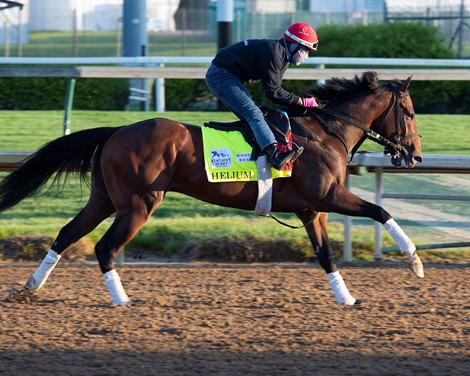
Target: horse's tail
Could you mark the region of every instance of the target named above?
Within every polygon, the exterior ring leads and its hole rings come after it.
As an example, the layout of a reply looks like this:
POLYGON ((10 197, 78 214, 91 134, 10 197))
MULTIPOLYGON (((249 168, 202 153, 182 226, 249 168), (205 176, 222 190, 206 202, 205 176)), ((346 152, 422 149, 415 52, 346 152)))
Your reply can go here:
POLYGON ((25 160, 24 164, 5 177, 0 183, 0 212, 5 210, 14 206, 24 199, 32 196, 39 191, 42 186, 47 182, 52 175, 56 173, 54 182, 58 182, 65 172, 65 178, 71 173, 78 173, 82 180, 86 180, 86 174, 90 169, 92 162, 94 156, 98 157, 101 152, 102 146, 111 135, 119 129, 119 127, 102 127, 80 131, 56 139, 46 144, 25 160))

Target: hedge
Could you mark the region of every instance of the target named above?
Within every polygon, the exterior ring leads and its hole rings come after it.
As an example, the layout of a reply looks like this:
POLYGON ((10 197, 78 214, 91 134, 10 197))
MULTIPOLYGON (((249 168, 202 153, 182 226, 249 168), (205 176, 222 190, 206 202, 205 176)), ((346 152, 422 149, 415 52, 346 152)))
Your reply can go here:
MULTIPOLYGON (((60 109, 64 107, 66 87, 66 79, 62 78, 45 78, 41 77, 25 78, 0 78, 0 109, 5 110, 45 110, 60 109)), ((128 79, 80 79, 76 81, 73 109, 96 110, 123 110, 127 104, 128 98, 128 79)))
MULTIPOLYGON (((320 41, 319 50, 313 56, 341 57, 409 58, 421 58, 436 59, 455 58, 455 55, 444 42, 437 28, 420 23, 393 23, 387 24, 340 26, 324 26, 317 29, 320 41)), ((410 90, 417 113, 433 114, 437 113, 458 114, 465 114, 470 113, 470 101, 465 100, 470 92, 470 82, 442 81, 413 81, 410 90)), ((167 90, 166 105, 169 110, 177 110, 194 108, 210 110, 215 108, 213 104, 214 99, 200 80, 172 80, 166 82, 167 90)), ((261 83, 247 86, 250 93, 257 104, 273 107, 275 105, 266 99, 261 83)), ((283 85, 285 89, 298 94, 303 93, 308 86, 315 83, 308 81, 289 81, 285 80, 283 85)), ((377 68, 372 66, 363 70, 377 68)), ((406 77, 396 77, 402 79, 406 77)))

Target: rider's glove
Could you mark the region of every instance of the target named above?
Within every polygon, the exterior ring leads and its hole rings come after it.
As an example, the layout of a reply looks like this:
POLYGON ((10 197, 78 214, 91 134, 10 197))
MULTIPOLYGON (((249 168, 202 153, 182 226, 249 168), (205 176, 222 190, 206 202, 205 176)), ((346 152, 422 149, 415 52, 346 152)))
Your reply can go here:
POLYGON ((314 97, 305 97, 303 98, 302 99, 302 106, 305 107, 318 107, 318 105, 314 97))

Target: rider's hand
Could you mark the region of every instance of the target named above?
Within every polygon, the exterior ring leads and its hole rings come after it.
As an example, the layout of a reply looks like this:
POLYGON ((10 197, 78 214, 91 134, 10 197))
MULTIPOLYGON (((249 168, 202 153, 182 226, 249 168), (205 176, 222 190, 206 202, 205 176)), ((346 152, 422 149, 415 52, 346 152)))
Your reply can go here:
POLYGON ((302 98, 302 106, 305 107, 318 107, 318 103, 316 101, 314 97, 306 97, 302 98))

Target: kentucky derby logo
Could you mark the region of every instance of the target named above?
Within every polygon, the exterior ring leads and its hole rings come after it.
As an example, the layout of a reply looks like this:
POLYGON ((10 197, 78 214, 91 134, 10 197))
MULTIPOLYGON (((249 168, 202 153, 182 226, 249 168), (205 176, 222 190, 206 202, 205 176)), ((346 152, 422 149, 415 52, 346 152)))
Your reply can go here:
POLYGON ((232 167, 232 162, 231 149, 229 148, 219 148, 215 149, 211 149, 210 152, 210 163, 212 168, 223 168, 232 167))

